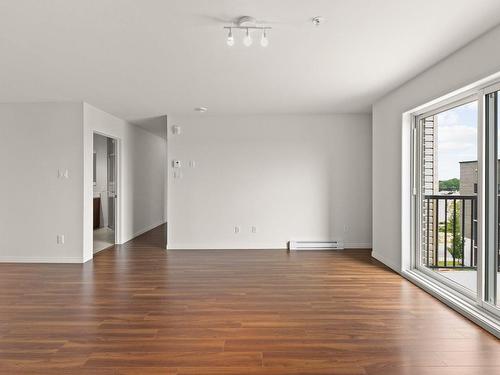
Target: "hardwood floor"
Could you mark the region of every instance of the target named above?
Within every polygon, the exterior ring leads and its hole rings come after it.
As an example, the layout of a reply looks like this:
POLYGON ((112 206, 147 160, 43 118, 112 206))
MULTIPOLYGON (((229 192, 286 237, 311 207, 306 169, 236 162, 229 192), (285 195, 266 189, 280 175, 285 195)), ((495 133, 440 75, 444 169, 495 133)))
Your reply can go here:
POLYGON ((110 375, 153 374, 158 375, 269 374, 273 375, 298 374, 454 374, 500 374, 500 345, 498 340, 371 258, 368 251, 308 252, 265 251, 166 251, 161 248, 164 235, 160 227, 125 245, 101 252, 86 265, 40 264, 0 264, 0 374, 75 374, 110 375))

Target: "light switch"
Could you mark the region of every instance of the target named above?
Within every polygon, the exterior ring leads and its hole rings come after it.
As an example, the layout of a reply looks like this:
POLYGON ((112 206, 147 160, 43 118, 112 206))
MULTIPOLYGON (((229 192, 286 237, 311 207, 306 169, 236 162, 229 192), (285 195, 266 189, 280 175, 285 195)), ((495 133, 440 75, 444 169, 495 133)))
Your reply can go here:
POLYGON ((179 126, 172 126, 172 132, 174 135, 178 135, 181 134, 181 127, 179 126))

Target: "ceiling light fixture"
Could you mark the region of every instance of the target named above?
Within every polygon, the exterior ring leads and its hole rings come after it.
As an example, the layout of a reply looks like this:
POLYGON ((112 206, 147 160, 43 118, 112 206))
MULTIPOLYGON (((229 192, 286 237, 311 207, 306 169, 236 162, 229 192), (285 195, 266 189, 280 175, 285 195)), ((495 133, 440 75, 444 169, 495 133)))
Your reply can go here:
POLYGON ((266 47, 270 44, 267 35, 267 31, 273 29, 268 26, 259 26, 255 18, 247 16, 243 16, 235 20, 231 26, 224 26, 224 30, 225 29, 229 30, 226 42, 228 46, 233 46, 234 42, 233 29, 240 29, 245 31, 245 35, 243 39, 243 44, 248 47, 248 46, 252 45, 253 41, 252 37, 250 34, 251 31, 260 30, 262 31, 261 46, 266 47))
POLYGON ((246 34, 243 40, 243 44, 248 47, 252 44, 253 41, 250 35, 249 36, 249 31, 247 27, 246 34))
POLYGON ((230 28, 229 27, 229 32, 227 38, 227 45, 229 46, 233 46, 234 44, 234 37, 232 33, 232 29, 230 28))
POLYGON ((263 32, 261 40, 261 46, 263 47, 267 47, 269 44, 269 39, 267 38, 267 34, 266 30, 263 30, 263 32))

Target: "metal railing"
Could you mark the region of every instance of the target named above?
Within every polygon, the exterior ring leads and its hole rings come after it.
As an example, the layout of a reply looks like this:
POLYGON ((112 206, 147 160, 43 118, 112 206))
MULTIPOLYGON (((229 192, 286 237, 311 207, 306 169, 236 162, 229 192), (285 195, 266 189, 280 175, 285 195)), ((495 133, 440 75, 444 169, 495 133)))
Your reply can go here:
POLYGON ((477 263, 477 196, 465 195, 425 195, 423 205, 423 215, 422 219, 423 239, 422 258, 423 264, 430 268, 457 269, 476 269, 477 263))

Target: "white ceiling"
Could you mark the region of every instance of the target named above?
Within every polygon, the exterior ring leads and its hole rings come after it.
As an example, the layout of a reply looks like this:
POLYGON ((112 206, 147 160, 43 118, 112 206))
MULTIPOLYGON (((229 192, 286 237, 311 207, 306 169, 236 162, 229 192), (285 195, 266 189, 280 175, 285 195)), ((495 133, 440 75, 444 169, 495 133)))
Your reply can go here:
POLYGON ((500 22, 500 0, 164 0, 0 0, 0 102, 35 101, 85 101, 127 120, 140 121, 166 114, 192 113, 194 107, 207 106, 210 114, 369 112, 371 104, 382 95, 438 61, 500 22), (242 46, 240 34, 233 49, 226 46, 224 26, 231 18, 250 14, 274 27, 269 34, 270 46, 263 49, 257 42, 249 48, 242 46), (319 14, 327 20, 320 28, 313 27, 309 19, 319 14))

